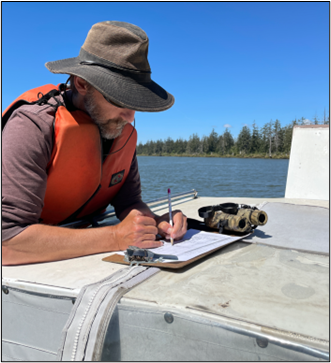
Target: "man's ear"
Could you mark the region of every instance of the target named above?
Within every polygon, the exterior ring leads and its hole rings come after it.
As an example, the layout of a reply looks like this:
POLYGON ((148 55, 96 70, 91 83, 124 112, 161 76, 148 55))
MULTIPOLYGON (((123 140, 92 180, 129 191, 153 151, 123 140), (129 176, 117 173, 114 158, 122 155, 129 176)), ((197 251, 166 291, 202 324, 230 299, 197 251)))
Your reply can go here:
POLYGON ((88 90, 88 84, 83 78, 76 76, 74 78, 74 84, 77 91, 77 92, 83 96, 85 96, 88 90))

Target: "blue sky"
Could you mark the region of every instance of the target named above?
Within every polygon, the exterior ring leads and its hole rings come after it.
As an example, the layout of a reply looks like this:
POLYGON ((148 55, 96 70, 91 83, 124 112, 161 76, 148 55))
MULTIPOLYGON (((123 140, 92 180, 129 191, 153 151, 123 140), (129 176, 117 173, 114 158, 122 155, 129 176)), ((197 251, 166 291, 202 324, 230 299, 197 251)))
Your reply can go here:
POLYGON ((66 81, 67 76, 51 74, 43 64, 47 62, 77 56, 89 30, 94 23, 107 20, 127 21, 143 28, 150 38, 149 59, 152 70, 152 78, 175 97, 175 104, 170 110, 159 113, 136 113, 138 143, 170 137, 188 139, 194 132, 200 136, 209 135, 213 127, 220 135, 228 125, 233 135, 237 136, 244 124, 251 125, 254 121, 260 127, 270 120, 279 119, 283 127, 295 118, 322 119, 324 111, 329 115, 329 2, 321 2, 119 2, 2 2, 2 111, 14 99, 26 90, 48 83, 58 84, 66 81))

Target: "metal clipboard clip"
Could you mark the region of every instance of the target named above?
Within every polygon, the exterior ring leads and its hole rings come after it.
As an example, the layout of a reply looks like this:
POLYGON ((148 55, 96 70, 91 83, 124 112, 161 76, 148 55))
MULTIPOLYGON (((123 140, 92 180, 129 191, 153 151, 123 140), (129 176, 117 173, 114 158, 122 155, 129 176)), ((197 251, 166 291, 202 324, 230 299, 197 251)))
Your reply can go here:
POLYGON ((174 260, 178 260, 178 257, 174 255, 167 255, 157 254, 149 250, 140 248, 135 246, 128 246, 130 247, 126 250, 124 259, 126 262, 130 262, 130 267, 144 263, 152 263, 163 262, 165 258, 166 259, 174 260))

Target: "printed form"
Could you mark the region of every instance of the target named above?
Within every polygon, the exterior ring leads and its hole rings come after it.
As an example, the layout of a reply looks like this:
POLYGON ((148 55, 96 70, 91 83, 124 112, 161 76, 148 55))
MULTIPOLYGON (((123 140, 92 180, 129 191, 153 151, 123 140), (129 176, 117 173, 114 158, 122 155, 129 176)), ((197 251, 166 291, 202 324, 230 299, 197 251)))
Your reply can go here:
POLYGON ((206 232, 192 229, 187 231, 182 240, 174 241, 173 247, 170 242, 164 241, 164 245, 161 247, 150 249, 149 250, 157 254, 161 254, 174 255, 178 257, 178 260, 164 260, 164 262, 173 262, 186 261, 205 253, 217 248, 225 246, 231 243, 242 239, 247 236, 231 236, 215 233, 206 232))

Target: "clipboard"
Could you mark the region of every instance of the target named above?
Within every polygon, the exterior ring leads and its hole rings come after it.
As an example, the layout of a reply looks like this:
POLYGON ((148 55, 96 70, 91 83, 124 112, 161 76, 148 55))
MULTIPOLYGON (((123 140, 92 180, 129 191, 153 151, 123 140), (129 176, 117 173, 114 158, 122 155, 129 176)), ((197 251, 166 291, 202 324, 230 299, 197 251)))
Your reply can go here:
MULTIPOLYGON (((179 269, 185 267, 190 264, 199 260, 210 254, 211 254, 224 247, 232 243, 234 243, 239 241, 241 240, 239 240, 232 242, 232 241, 226 244, 204 253, 189 260, 185 261, 170 262, 166 262, 162 263, 162 262, 151 263, 139 262, 140 267, 141 266, 145 266, 162 268, 171 269, 179 269)), ((125 256, 117 254, 114 254, 109 256, 102 259, 102 261, 115 263, 127 265, 130 265, 130 262, 125 261, 125 256)))
MULTIPOLYGON (((238 233, 234 234, 231 230, 231 232, 223 231, 222 235, 223 234, 229 235, 235 237, 243 237, 236 241, 225 244, 186 261, 168 262, 157 262, 153 263, 143 262, 139 262, 139 265, 144 266, 155 267, 175 270, 180 269, 189 265, 201 259, 232 243, 237 242, 250 235, 254 233, 254 230, 248 233, 238 233)), ((212 228, 206 226, 204 222, 189 218, 187 219, 188 225, 187 229, 196 229, 202 231, 214 233, 218 233, 212 228)), ((109 256, 102 259, 102 261, 115 263, 127 265, 130 265, 130 262, 126 261, 124 255, 114 254, 109 256)))

